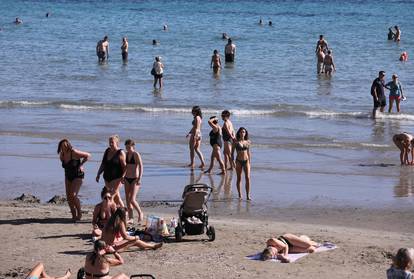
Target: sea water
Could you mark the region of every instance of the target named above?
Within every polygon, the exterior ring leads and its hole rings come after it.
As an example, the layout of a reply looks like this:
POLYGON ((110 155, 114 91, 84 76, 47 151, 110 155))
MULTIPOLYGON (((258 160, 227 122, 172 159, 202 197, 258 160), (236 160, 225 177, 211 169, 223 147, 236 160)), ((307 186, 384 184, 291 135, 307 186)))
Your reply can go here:
MULTIPOLYGON (((81 193, 83 202, 92 203, 99 199, 99 186, 94 178, 109 135, 119 134, 122 140, 134 138, 143 157, 145 170, 140 200, 179 199, 184 185, 195 180, 212 184, 224 193, 216 193, 215 200, 230 200, 236 197, 235 177, 203 176, 197 170, 193 175, 184 167, 189 160, 186 136, 191 127, 191 106, 200 105, 205 119, 226 109, 230 110, 235 128, 246 127, 252 141, 252 195, 256 203, 276 202, 280 204, 304 203, 328 205, 337 203, 381 206, 412 203, 412 169, 399 166, 399 152, 392 142, 393 134, 405 131, 414 132, 413 80, 414 68, 411 60, 404 63, 397 61, 402 50, 414 56, 414 28, 412 21, 413 1, 404 1, 115 1, 21 1, 1 0, 0 6, 0 135, 3 146, 0 150, 0 180, 1 198, 10 198, 24 191, 34 193, 45 199, 53 193, 64 193, 63 176, 56 153, 57 141, 67 136, 75 147, 92 153, 94 159, 85 165, 87 172, 81 193), (407 98, 401 105, 402 114, 379 114, 377 120, 369 119, 372 110, 371 83, 381 69, 387 71, 387 82, 393 73, 398 74, 407 98), (315 47, 320 34, 324 34, 333 53, 337 70, 331 77, 316 74, 315 47), (150 72, 155 56, 161 56, 165 67, 163 90, 153 90, 150 72), (237 47, 235 64, 224 64, 222 33, 228 33, 237 47), (106 35, 110 38, 109 63, 99 64, 95 52, 96 43, 106 35), (223 67, 218 76, 213 75, 210 64, 214 48, 222 55, 223 67), (398 24, 402 30, 401 43, 387 41, 388 28, 398 24), (120 45, 123 36, 129 37, 129 60, 127 64, 122 63, 120 45), (23 25, 12 24, 16 17, 23 19, 23 25), (163 24, 168 24, 168 31, 163 31, 163 24), (153 47, 152 39, 161 43, 153 47), (260 17, 265 24, 258 24, 260 17)), ((208 126, 205 120, 202 129, 204 136, 202 148, 208 164, 211 149, 208 143, 208 126)))

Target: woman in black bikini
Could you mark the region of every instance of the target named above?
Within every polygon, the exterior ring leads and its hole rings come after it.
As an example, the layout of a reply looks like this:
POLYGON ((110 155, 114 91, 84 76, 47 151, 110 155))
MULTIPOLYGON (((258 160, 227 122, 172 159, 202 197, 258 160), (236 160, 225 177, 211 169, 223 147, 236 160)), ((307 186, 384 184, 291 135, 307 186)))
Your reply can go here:
POLYGON ((133 223, 133 208, 138 212, 138 224, 143 220, 143 213, 136 199, 137 194, 140 188, 141 180, 143 172, 143 165, 141 157, 139 153, 135 151, 135 143, 132 139, 125 140, 125 146, 127 151, 126 156, 126 173, 124 179, 125 190, 126 202, 128 210, 128 223, 133 223))
POLYGON ((234 142, 234 146, 237 153, 236 160, 236 166, 237 180, 236 184, 240 201, 242 199, 241 188, 241 181, 242 171, 245 175, 245 182, 246 194, 247 200, 251 200, 250 193, 250 168, 251 160, 250 147, 251 143, 249 139, 248 132, 244 127, 240 127, 236 134, 236 138, 234 142))
POLYGON ((271 259, 278 259, 285 263, 291 262, 290 261, 287 254, 291 253, 313 253, 316 249, 319 244, 313 241, 306 235, 298 236, 288 233, 276 238, 267 239, 267 246, 262 253, 261 258, 263 261, 271 259))
POLYGON ((122 273, 112 276, 109 275, 109 270, 111 266, 116 266, 120 265, 124 263, 124 261, 120 254, 115 251, 112 247, 109 248, 104 241, 99 240, 94 242, 94 249, 92 253, 87 254, 85 261, 85 271, 86 279, 94 279, 98 278, 103 279, 129 279, 129 277, 122 273), (110 258, 105 255, 110 253, 114 255, 115 258, 110 258))
POLYGON ((105 182, 105 186, 110 190, 112 195, 115 202, 118 206, 125 207, 120 195, 119 189, 126 170, 125 154, 123 150, 119 148, 119 137, 116 135, 114 135, 109 138, 109 146, 106 150, 103 156, 102 162, 99 169, 97 174, 96 181, 99 182, 100 176, 102 171, 105 182))
POLYGON ((223 161, 221 157, 221 149, 223 144, 222 141, 222 131, 217 119, 215 115, 209 119, 208 123, 211 127, 212 129, 209 134, 210 138, 210 144, 212 147, 211 159, 209 168, 203 173, 210 173, 214 166, 214 161, 215 159, 219 162, 222 172, 218 174, 223 176, 226 172, 225 167, 223 161))
POLYGON ((189 136, 190 162, 189 167, 194 168, 194 163, 195 153, 197 154, 201 162, 200 168, 204 168, 205 164, 203 156, 200 149, 201 141, 201 131, 202 115, 201 108, 198 106, 194 106, 192 109, 192 114, 194 118, 192 122, 192 128, 186 137, 188 138, 189 136))
POLYGON ((80 202, 78 197, 78 193, 82 184, 83 178, 84 178, 83 165, 90 157, 89 153, 74 149, 70 143, 67 139, 62 139, 58 145, 57 153, 58 153, 63 167, 65 171, 65 181, 66 195, 69 207, 72 215, 72 219, 76 221, 80 220, 82 215, 80 202))
POLYGON ((102 202, 98 203, 94 209, 92 223, 93 228, 92 235, 94 239, 99 239, 102 234, 102 230, 105 226, 109 219, 116 210, 117 209, 116 205, 113 201, 110 191, 104 186, 101 193, 102 202))
POLYGON ((224 110, 221 115, 224 122, 222 129, 223 142, 224 148, 223 152, 224 158, 224 163, 227 170, 232 170, 235 166, 232 154, 234 153, 232 152, 233 146, 233 141, 235 137, 235 133, 232 122, 229 120, 230 116, 230 112, 228 110, 224 110))

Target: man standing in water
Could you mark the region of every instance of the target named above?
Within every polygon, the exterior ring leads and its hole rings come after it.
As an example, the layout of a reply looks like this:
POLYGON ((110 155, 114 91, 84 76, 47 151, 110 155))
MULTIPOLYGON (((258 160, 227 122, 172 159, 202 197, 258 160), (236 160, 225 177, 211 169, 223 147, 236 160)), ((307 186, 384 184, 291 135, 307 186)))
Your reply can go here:
POLYGON ((225 47, 225 62, 234 62, 234 58, 236 50, 236 48, 235 44, 232 43, 232 39, 230 38, 229 37, 228 42, 225 47))
POLYGON ((325 40, 323 35, 320 35, 320 37, 317 43, 316 47, 315 52, 318 52, 318 48, 321 47, 323 52, 326 54, 328 50, 328 44, 326 40, 325 40))
POLYGON ((380 106, 380 111, 383 112, 386 105, 386 98, 384 93, 384 89, 385 85, 384 86, 385 75, 385 71, 380 71, 378 76, 373 82, 371 88, 371 94, 373 97, 374 106, 372 114, 372 116, 375 120, 376 116, 376 111, 380 106))
POLYGON ((319 45, 317 55, 317 73, 318 75, 322 73, 323 73, 324 60, 325 56, 325 55, 321 47, 319 45))
POLYGON ((109 58, 109 43, 108 36, 104 36, 103 40, 98 41, 96 48, 96 53, 98 57, 98 61, 102 63, 103 62, 109 58))

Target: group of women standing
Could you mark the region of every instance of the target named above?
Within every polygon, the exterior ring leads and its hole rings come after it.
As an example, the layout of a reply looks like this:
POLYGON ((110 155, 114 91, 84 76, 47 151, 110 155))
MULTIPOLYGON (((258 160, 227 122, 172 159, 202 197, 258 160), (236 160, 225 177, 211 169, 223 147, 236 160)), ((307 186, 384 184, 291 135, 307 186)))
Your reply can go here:
MULTIPOLYGON (((101 164, 96 177, 98 183, 103 172, 105 187, 109 192, 115 203, 119 207, 125 207, 120 195, 120 190, 121 184, 125 184, 125 195, 128 212, 129 222, 133 222, 134 208, 138 214, 138 222, 143 221, 143 214, 136 199, 137 194, 139 189, 143 172, 143 163, 140 155, 135 149, 135 142, 129 139, 125 142, 126 152, 119 148, 119 138, 116 134, 109 138, 109 147, 105 150, 101 164)), ((82 165, 90 158, 90 154, 73 148, 68 139, 64 139, 59 142, 58 151, 65 173, 65 183, 67 199, 72 214, 72 218, 75 222, 81 219, 81 212, 78 194, 84 175, 83 169, 82 165)))
MULTIPOLYGON (((208 123, 211 128, 209 135, 212 150, 209 168, 204 173, 211 173, 214 166, 215 161, 218 161, 221 169, 220 175, 224 175, 226 171, 236 169, 237 177, 237 187, 239 199, 242 199, 241 185, 242 175, 244 173, 245 179, 246 199, 251 201, 250 190, 250 172, 251 162, 250 143, 248 132, 244 127, 240 127, 236 134, 230 119, 230 111, 224 110, 221 115, 224 124, 220 127, 218 118, 215 116, 210 117, 208 123), (223 149, 224 162, 222 159, 221 149, 223 149), (238 153, 234 161, 234 152, 238 153)), ((201 135, 202 115, 201 108, 195 105, 192 109, 192 114, 194 118, 192 122, 192 127, 187 136, 189 138, 190 160, 189 167, 194 168, 195 153, 197 155, 201 163, 199 167, 204 169, 205 165, 204 158, 200 148, 201 147, 202 133, 201 135)))

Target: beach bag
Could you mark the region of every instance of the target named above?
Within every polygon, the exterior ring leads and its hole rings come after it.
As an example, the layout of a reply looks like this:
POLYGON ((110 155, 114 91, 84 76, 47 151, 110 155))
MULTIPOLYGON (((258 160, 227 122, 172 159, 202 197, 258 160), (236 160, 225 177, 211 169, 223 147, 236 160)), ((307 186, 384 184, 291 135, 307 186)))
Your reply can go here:
POLYGON ((83 267, 79 269, 77 275, 77 279, 85 279, 86 277, 85 271, 83 267))
POLYGON ((151 75, 155 76, 156 74, 156 72, 154 68, 152 68, 151 73, 150 71, 151 75))

